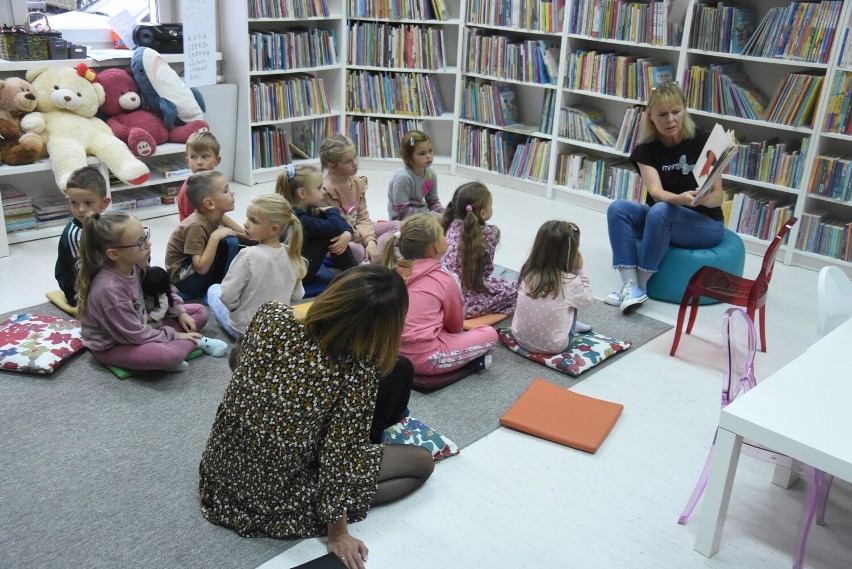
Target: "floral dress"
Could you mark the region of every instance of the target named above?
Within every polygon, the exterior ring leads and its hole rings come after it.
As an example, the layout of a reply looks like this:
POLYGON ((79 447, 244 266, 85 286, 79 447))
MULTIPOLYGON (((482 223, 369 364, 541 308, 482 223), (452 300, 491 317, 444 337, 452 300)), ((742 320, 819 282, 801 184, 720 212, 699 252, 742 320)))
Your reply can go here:
MULTIPOLYGON (((487 291, 462 290, 464 306, 464 318, 469 319, 488 314, 510 314, 514 312, 517 298, 517 282, 492 276, 494 254, 500 239, 500 231, 497 226, 484 224, 481 228, 483 239, 483 252, 482 275, 487 291)), ((442 259, 443 266, 461 278, 462 270, 459 250, 463 227, 463 220, 456 219, 452 222, 446 235, 448 243, 448 248, 442 259)))
POLYGON ((220 405, 200 465, 200 489, 202 513, 210 522, 234 529, 239 535, 251 537, 319 536, 327 534, 327 525, 346 514, 350 523, 364 520, 376 490, 384 446, 369 443, 369 434, 375 407, 379 373, 372 364, 342 360, 333 371, 315 342, 306 335, 303 325, 294 319, 291 307, 275 301, 262 305, 246 331, 238 365, 220 405))

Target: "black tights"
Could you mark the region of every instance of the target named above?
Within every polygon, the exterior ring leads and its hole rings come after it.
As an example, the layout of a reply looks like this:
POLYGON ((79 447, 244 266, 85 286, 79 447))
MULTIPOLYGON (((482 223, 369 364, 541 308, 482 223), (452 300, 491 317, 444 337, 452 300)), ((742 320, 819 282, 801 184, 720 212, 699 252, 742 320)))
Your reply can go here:
POLYGON ((357 266, 357 262, 349 246, 339 255, 331 254, 328 250, 330 243, 330 239, 326 238, 316 238, 309 241, 306 239, 302 247, 302 256, 306 258, 308 262, 308 269, 303 281, 304 285, 310 283, 315 279, 316 275, 323 263, 323 260, 328 253, 336 268, 343 270, 357 266))
POLYGON ((400 420, 407 409, 413 382, 414 372, 413 364, 406 357, 398 356, 393 370, 387 375, 380 378, 376 403, 370 434, 370 442, 376 444, 380 443, 382 434, 385 429, 395 424, 400 420))
POLYGON ((432 473, 434 468, 434 461, 430 452, 422 447, 410 445, 385 445, 384 453, 378 481, 378 487, 372 502, 372 506, 384 504, 404 497, 422 486, 432 473))

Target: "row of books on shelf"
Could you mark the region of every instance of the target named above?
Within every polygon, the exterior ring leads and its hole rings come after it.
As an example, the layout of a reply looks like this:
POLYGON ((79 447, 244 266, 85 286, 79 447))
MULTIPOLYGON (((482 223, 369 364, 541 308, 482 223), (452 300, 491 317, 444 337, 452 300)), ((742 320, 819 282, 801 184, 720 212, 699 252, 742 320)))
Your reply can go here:
POLYGON ((848 27, 844 29, 841 47, 838 53, 837 65, 844 67, 852 67, 852 38, 850 38, 850 33, 851 29, 848 27))
POLYGON ((744 71, 740 61, 720 64, 712 64, 708 67, 694 65, 685 73, 683 90, 689 107, 703 111, 755 120, 763 120, 791 126, 811 126, 815 109, 824 81, 824 76, 805 72, 788 74, 779 86, 770 102, 752 82, 750 76, 744 71))
POLYGON ((559 136, 581 142, 597 144, 610 147, 617 152, 630 154, 637 143, 641 133, 643 117, 647 111, 645 107, 636 105, 626 108, 623 115, 620 129, 606 122, 606 118, 601 110, 583 105, 565 107, 560 110, 560 127, 559 136))
POLYGON ((416 116, 439 116, 443 114, 443 104, 434 78, 430 75, 407 73, 382 73, 363 71, 350 71, 347 75, 347 111, 361 113, 398 114, 416 116))
POLYGON ((572 0, 571 20, 569 24, 569 32, 594 38, 601 38, 665 46, 676 46, 680 44, 682 35, 682 27, 678 24, 667 23, 668 2, 659 1, 643 2, 619 0, 572 0))
POLYGON ((551 141, 533 137, 529 137, 519 142, 515 148, 511 164, 507 175, 517 178, 546 182, 548 177, 551 141))
POLYGON ((755 15, 753 9, 734 6, 726 6, 721 3, 717 6, 703 3, 696 3, 693 8, 692 29, 689 48, 695 49, 736 54, 741 54, 746 44, 755 32, 755 15))
POLYGON ((505 126, 518 123, 518 110, 515 91, 510 85, 495 83, 486 80, 474 79, 466 79, 461 102, 461 117, 468 120, 500 126, 505 126))
POLYGON ((795 189, 803 173, 810 138, 806 137, 800 140, 782 142, 775 139, 738 144, 738 150, 727 166, 726 173, 742 178, 775 184, 795 189))
POLYGON ((257 79, 251 82, 250 88, 251 112, 251 122, 274 121, 303 116, 328 113, 330 110, 324 80, 310 74, 295 74, 279 79, 257 79))
POLYGON ((526 143, 528 137, 522 134, 490 129, 466 124, 462 124, 459 131, 457 159, 459 164, 481 168, 505 175, 509 175, 518 146, 526 143))
POLYGON ((645 196, 640 177, 631 164, 622 158, 602 158, 582 153, 567 153, 558 155, 555 183, 573 190, 582 190, 614 200, 623 199, 634 201, 643 201, 645 196))
POLYGON ((375 22, 356 22, 351 23, 349 30, 349 61, 357 65, 391 68, 425 69, 434 70, 446 68, 443 31, 442 27, 434 27, 408 24, 404 25, 375 22))
MULTIPOLYGON (((22 192, 12 185, 7 183, 4 183, 0 185, 0 202, 2 202, 3 215, 5 219, 6 231, 9 233, 37 228, 37 222, 35 218, 32 202, 28 195, 22 192)), ((66 211, 68 211, 67 202, 66 203, 66 211)))
POLYGON ((467 22, 485 25, 508 27, 516 29, 534 30, 548 32, 561 32, 564 16, 565 0, 468 0, 467 7, 467 22))
POLYGON ((555 84, 557 80, 559 60, 559 46, 550 44, 544 40, 521 40, 516 38, 495 34, 489 30, 483 30, 476 28, 467 28, 465 32, 465 72, 481 74, 518 81, 541 84, 555 84))
POLYGON ((346 133, 353 142, 358 156, 373 158, 397 158, 401 157, 400 148, 400 142, 406 133, 413 130, 420 130, 428 133, 428 128, 420 121, 413 119, 377 119, 370 117, 347 117, 346 133))
POLYGON ((250 71, 270 71, 336 65, 338 61, 337 50, 334 31, 320 28, 294 29, 283 32, 263 31, 250 31, 249 36, 250 47, 249 51, 250 71))
POLYGON ((290 163, 295 159, 307 159, 316 158, 319 146, 322 140, 339 132, 340 118, 335 116, 318 119, 308 120, 277 127, 262 127, 252 129, 252 165, 253 169, 278 167, 290 163))
POLYGON ((822 63, 827 63, 829 54, 843 4, 842 0, 824 0, 820 2, 793 2, 788 6, 770 8, 742 50, 744 55, 822 63))
POLYGON ((551 134, 553 131, 553 122, 555 114, 556 102, 558 98, 557 92, 552 90, 547 90, 544 95, 544 102, 542 106, 539 122, 539 131, 546 134, 551 134))
POLYGON ((852 159, 839 157, 817 156, 812 167, 808 188, 809 193, 845 202, 852 200, 852 159))
POLYGON ((726 201, 723 205, 723 213, 726 213, 726 225, 731 230, 765 240, 771 239, 785 222, 793 215, 795 205, 791 197, 782 197, 760 190, 744 190, 731 194, 733 188, 728 188, 726 195, 726 201))
POLYGON ((587 91, 643 101, 648 99, 653 85, 669 82, 674 79, 674 68, 666 62, 655 58, 639 57, 624 53, 576 50, 568 56, 565 81, 565 87, 569 89, 587 91))
POLYGON ((445 5, 444 0, 349 0, 348 6, 350 17, 356 17, 386 19, 440 20, 444 22, 448 17, 448 12, 445 5))
POLYGON ((248 4, 248 18, 298 18, 321 17, 329 17, 329 12, 325 0, 247 0, 248 4))
POLYGON ((846 71, 836 71, 829 100, 827 107, 824 131, 852 135, 852 95, 852 72, 846 71))
POLYGON ((164 204, 174 204, 180 189, 182 182, 169 182, 161 184, 139 188, 133 188, 115 192, 111 194, 112 200, 109 208, 116 210, 134 210, 164 204))
POLYGON ((799 222, 799 230, 796 245, 797 249, 814 253, 845 261, 852 262, 852 222, 836 220, 831 218, 826 214, 818 212, 803 213, 799 222))

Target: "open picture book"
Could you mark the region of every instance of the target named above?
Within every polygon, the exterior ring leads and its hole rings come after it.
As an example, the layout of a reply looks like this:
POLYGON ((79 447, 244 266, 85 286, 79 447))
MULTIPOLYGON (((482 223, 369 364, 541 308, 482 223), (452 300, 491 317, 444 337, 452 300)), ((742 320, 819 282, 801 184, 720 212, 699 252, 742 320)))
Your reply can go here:
POLYGON ((693 207, 709 192, 716 180, 722 173, 737 151, 737 142, 733 130, 726 131, 718 122, 714 127, 697 160, 693 170, 693 174, 698 184, 698 189, 691 203, 693 207))

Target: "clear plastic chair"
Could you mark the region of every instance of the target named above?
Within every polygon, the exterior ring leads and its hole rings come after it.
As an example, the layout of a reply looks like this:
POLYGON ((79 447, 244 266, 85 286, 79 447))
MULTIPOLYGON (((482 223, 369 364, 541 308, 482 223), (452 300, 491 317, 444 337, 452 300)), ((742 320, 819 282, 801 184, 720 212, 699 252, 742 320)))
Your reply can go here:
MULTIPOLYGON (((744 309, 738 308, 730 308, 725 312, 723 325, 725 338, 726 366, 723 378, 721 405, 723 409, 740 394, 754 387, 756 383, 753 366, 757 343, 757 334, 752 320, 744 309)), ((809 531, 815 516, 818 524, 823 524, 827 497, 833 478, 826 474, 807 465, 754 443, 746 439, 743 443, 741 452, 759 459, 801 472, 808 486, 798 533, 798 546, 794 569, 801 569, 809 531)), ((716 443, 716 433, 698 482, 687 504, 678 520, 678 524, 686 524, 705 489, 716 443)))
POLYGON ((852 284, 843 271, 837 267, 827 265, 820 270, 818 284, 818 334, 823 337, 852 316, 852 284))

